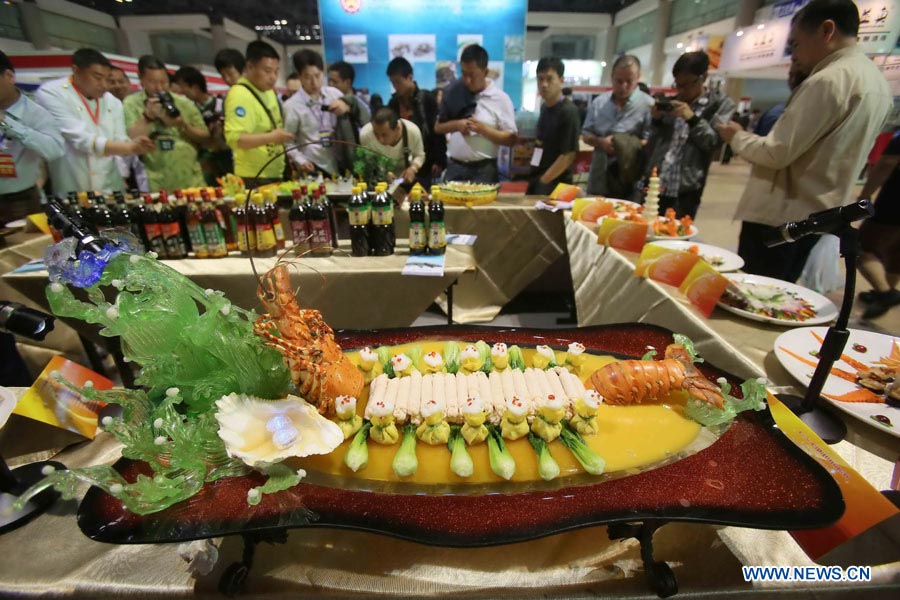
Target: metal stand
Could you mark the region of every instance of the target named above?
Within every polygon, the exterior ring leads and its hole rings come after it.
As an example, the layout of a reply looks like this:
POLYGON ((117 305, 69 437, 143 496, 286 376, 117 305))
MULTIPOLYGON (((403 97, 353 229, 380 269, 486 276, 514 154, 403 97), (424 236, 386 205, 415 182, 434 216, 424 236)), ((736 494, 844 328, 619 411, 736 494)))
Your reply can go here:
POLYGON ((453 325, 453 289, 459 280, 455 280, 446 288, 445 292, 447 299, 447 325, 453 325))
POLYGON ((823 407, 821 392, 835 362, 839 360, 849 338, 848 323, 855 295, 856 273, 856 266, 858 255, 858 231, 848 224, 834 234, 840 239, 840 252, 845 260, 846 277, 843 297, 839 315, 834 325, 829 328, 819 352, 818 363, 804 397, 781 395, 776 396, 824 441, 829 444, 837 443, 846 436, 847 430, 845 423, 831 412, 823 407))
POLYGON ((48 461, 28 464, 11 470, 1 456, 0 459, 0 534, 13 530, 25 524, 49 508, 58 498, 60 494, 52 488, 48 488, 28 502, 21 511, 10 511, 12 505, 22 493, 44 477, 42 470, 48 466, 58 470, 64 470, 65 466, 57 462, 48 461))
POLYGON ((615 523, 608 525, 608 537, 612 540, 619 540, 631 538, 637 539, 641 547, 641 556, 648 585, 660 598, 666 598, 677 594, 678 590, 677 578, 669 565, 663 561, 656 561, 653 555, 653 544, 652 539, 656 530, 665 525, 665 521, 648 520, 637 523, 615 523))
POLYGON ((244 543, 241 561, 233 563, 223 572, 218 584, 218 591, 229 597, 233 597, 243 592, 248 576, 253 564, 256 546, 263 542, 273 544, 277 543, 281 544, 286 543, 288 535, 287 529, 282 528, 241 534, 244 543))

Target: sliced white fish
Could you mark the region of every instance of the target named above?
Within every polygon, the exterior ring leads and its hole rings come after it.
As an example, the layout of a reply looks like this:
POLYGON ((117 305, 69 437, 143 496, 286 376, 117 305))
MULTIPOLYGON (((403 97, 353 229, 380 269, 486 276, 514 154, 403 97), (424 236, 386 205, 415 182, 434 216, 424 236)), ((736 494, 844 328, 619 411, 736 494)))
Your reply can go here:
POLYGON ((412 381, 412 376, 404 377, 400 380, 397 399, 394 406, 393 413, 396 421, 401 422, 405 422, 407 418, 408 404, 409 397, 412 381))
POLYGON ((381 374, 372 381, 369 388, 370 392, 365 411, 364 410, 365 418, 370 419, 372 416, 372 408, 376 402, 384 400, 384 396, 389 378, 386 374, 381 374))
POLYGON ((423 377, 419 371, 414 370, 409 378, 410 380, 410 391, 407 402, 406 409, 408 418, 413 422, 417 422, 416 419, 420 422, 422 389, 423 383, 423 377))
POLYGON ((486 400, 485 407, 488 412, 488 418, 492 424, 499 424, 506 407, 501 374, 495 371, 490 374, 489 379, 491 390, 490 405, 486 400))

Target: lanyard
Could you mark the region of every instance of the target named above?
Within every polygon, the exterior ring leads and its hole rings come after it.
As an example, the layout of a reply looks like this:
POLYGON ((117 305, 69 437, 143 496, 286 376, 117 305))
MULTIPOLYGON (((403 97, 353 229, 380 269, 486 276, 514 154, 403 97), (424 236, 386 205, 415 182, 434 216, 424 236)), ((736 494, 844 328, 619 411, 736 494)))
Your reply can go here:
POLYGON ((87 100, 81 93, 75 85, 71 76, 70 78, 69 78, 73 88, 78 96, 81 100, 89 116, 94 124, 97 125, 99 124, 100 109, 100 99, 96 100, 97 104, 96 110, 92 113, 92 112, 87 100))

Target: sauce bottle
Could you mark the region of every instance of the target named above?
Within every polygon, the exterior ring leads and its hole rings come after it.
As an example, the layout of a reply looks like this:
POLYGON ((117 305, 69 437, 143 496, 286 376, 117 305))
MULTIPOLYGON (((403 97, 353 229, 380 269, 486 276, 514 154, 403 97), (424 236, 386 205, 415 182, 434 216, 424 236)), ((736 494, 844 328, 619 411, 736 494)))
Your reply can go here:
POLYGON ((145 206, 142 215, 142 221, 146 237, 149 250, 155 252, 159 258, 167 258, 166 246, 164 242, 162 228, 159 222, 159 216, 150 194, 145 194, 144 197, 145 206))
POLYGON ((439 255, 446 253, 446 232, 444 220, 444 207, 440 197, 440 192, 435 190, 432 195, 428 210, 429 216, 428 243, 428 250, 430 254, 439 255))
POLYGON ((177 216, 170 206, 168 201, 168 197, 165 191, 161 191, 159 197, 160 206, 158 216, 158 222, 162 230, 163 241, 166 249, 166 256, 170 259, 181 259, 186 257, 186 252, 177 216))
POLYGON ((311 254, 314 256, 330 256, 333 251, 331 240, 330 226, 327 213, 319 195, 319 189, 314 189, 311 209, 308 213, 308 222, 310 237, 311 254))
POLYGON ((207 195, 200 211, 200 218, 202 225, 202 231, 207 251, 208 256, 212 258, 221 258, 227 256, 228 252, 225 240, 223 223, 221 214, 210 201, 207 195))
POLYGON ((427 233, 425 219, 425 208, 421 198, 421 192, 417 189, 413 189, 410 194, 411 201, 409 211, 409 217, 410 221, 409 230, 409 250, 411 255, 424 255, 427 251, 427 233))
POLYGON ((209 256, 203 231, 201 216, 201 206, 192 195, 189 194, 186 218, 186 224, 191 241, 191 245, 196 258, 206 258, 209 256))
POLYGON ((292 192, 293 204, 289 214, 289 219, 292 238, 295 254, 302 255, 308 253, 310 249, 308 223, 305 202, 301 194, 301 189, 294 189, 292 192))
POLYGON ((350 226, 351 248, 351 254, 355 257, 368 256, 370 252, 369 227, 370 217, 370 208, 367 197, 360 186, 356 186, 352 188, 352 195, 348 207, 348 215, 350 226))
POLYGON ((253 218, 253 214, 252 205, 246 204, 246 197, 244 193, 238 193, 235 197, 235 208, 233 214, 235 219, 237 230, 237 240, 238 248, 243 256, 249 256, 256 248, 255 220, 253 218))
POLYGON ((256 236, 256 250, 254 255, 260 257, 272 257, 276 255, 277 251, 276 239, 272 221, 264 204, 262 194, 257 192, 252 194, 252 214, 254 221, 254 225, 256 236))

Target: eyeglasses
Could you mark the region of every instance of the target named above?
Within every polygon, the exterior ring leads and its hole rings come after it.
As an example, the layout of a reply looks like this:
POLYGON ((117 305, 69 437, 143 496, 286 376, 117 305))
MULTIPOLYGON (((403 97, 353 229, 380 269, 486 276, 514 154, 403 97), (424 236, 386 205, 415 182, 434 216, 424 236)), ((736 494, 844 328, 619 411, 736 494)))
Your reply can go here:
POLYGON ((703 81, 703 77, 697 77, 691 81, 684 83, 680 83, 676 80, 672 86, 676 89, 686 89, 694 86, 699 83, 703 81))

